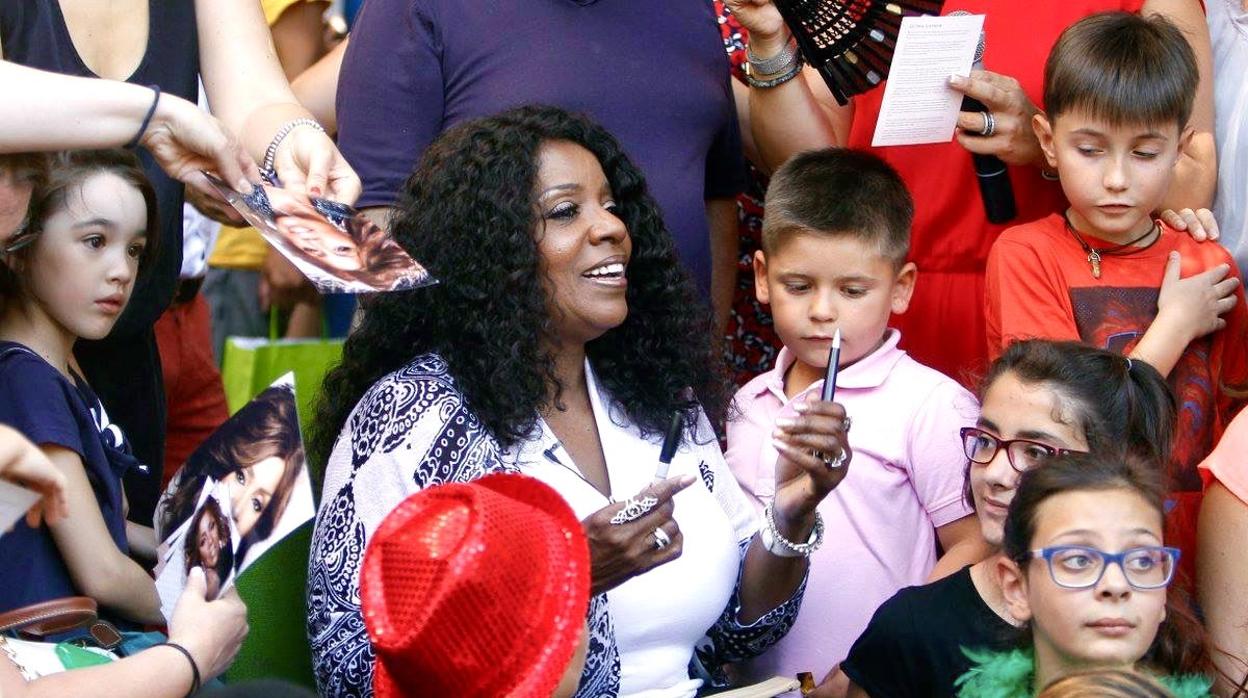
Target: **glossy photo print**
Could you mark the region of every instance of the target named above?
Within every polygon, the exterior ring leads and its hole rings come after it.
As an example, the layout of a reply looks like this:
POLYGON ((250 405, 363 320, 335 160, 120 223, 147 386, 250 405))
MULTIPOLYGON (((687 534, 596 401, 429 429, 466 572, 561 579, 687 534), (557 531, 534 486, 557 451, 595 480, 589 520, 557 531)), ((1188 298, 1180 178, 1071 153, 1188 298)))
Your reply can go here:
POLYGON ((201 567, 204 571, 207 598, 214 599, 233 584, 236 574, 234 562, 240 539, 229 512, 229 491, 224 483, 205 481, 198 499, 198 505, 188 520, 158 547, 158 560, 156 570, 156 586, 161 599, 162 614, 169 619, 184 588, 190 571, 195 567, 201 567))
POLYGON ((200 446, 174 476, 157 505, 154 526, 157 538, 163 541, 159 553, 158 585, 163 603, 173 603, 184 586, 187 572, 196 565, 204 568, 210 591, 217 582, 220 592, 275 543, 315 516, 315 508, 298 419, 292 374, 287 374, 245 405, 200 446))
POLYGON ((320 293, 363 293, 408 290, 435 282, 428 272, 394 241, 389 234, 350 206, 269 185, 257 185, 250 193, 240 194, 212 175, 204 173, 220 194, 280 252, 305 274, 320 293))

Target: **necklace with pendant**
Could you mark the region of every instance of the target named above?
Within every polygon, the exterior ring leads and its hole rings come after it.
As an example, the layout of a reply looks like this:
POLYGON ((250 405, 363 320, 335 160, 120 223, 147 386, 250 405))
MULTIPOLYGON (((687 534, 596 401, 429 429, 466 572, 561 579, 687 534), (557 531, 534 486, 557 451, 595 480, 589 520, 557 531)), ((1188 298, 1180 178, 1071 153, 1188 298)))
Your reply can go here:
POLYGON ((1141 250, 1147 249, 1160 240, 1161 225, 1155 220, 1153 226, 1139 236, 1125 243, 1107 248, 1096 248, 1086 242, 1071 223, 1068 214, 1064 213, 1063 217, 1066 229, 1074 238, 1086 254, 1093 278, 1101 279, 1101 264, 1105 256, 1121 256, 1134 253, 1141 250), (1156 233, 1156 238, 1145 245, 1136 247, 1138 243, 1148 238, 1156 233))

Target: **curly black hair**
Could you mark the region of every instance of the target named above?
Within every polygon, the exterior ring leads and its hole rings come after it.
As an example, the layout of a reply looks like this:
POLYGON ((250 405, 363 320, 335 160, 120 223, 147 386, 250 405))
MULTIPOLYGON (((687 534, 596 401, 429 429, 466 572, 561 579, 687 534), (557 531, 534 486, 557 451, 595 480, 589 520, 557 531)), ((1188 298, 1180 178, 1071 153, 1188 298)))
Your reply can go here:
POLYGON ((323 464, 353 407, 373 383, 424 353, 436 353, 446 361, 470 409, 504 448, 523 440, 537 424, 538 410, 560 400, 562 388, 554 374, 554 355, 544 348, 555 335, 536 240, 541 224, 536 192, 539 150, 545 142, 564 141, 578 144, 595 155, 608 179, 617 210, 632 239, 632 256, 628 265, 627 320, 585 346, 598 378, 627 416, 648 436, 663 433, 675 412, 684 414, 687 434, 696 435, 696 397, 714 425, 722 422, 730 395, 710 311, 677 259, 672 239, 640 173, 609 132, 586 118, 552 107, 528 106, 467 122, 447 131, 431 145, 406 183, 390 222, 392 236, 440 281, 436 286, 378 295, 362 301, 363 321, 345 343, 342 361, 325 379, 308 448, 314 463, 323 464))

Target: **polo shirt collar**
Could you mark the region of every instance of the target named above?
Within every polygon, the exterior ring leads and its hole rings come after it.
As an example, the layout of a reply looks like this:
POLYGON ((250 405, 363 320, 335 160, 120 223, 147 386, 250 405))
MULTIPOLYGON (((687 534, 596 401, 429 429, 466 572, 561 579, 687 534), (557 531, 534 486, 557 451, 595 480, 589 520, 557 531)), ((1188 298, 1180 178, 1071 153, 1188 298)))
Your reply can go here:
MULTIPOLYGON (((884 342, 874 351, 848 367, 841 369, 837 377, 838 389, 871 389, 881 386, 898 362, 907 354, 898 348, 901 335, 899 330, 889 328, 886 332, 884 342)), ((796 359, 792 351, 783 346, 777 357, 775 367, 769 371, 761 382, 755 397, 771 392, 785 402, 789 401, 785 395, 784 386, 785 375, 796 359)), ((802 392, 821 391, 824 382, 821 378, 802 392)))

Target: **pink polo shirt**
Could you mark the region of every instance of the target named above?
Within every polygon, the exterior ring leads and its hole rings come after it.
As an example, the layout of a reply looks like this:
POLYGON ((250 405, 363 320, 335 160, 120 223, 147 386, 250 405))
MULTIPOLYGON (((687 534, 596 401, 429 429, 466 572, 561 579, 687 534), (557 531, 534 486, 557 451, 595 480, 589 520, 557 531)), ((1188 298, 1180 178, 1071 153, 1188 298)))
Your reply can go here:
MULTIPOLYGON (((973 396, 952 379, 917 362, 897 347, 901 333, 890 329, 881 348, 839 372, 836 399, 854 420, 849 438, 854 454, 847 477, 818 507, 826 526, 824 544, 812 557, 808 584, 801 612, 789 635, 746 668, 753 678, 811 670, 818 679, 845 656, 878 607, 902 587, 924 583, 937 560, 935 529, 973 513, 962 497, 966 459, 960 441, 959 428, 976 424, 979 406, 973 396)), ((770 440, 777 416, 797 417, 791 405, 809 393, 820 394, 822 379, 791 400, 784 396, 784 377, 795 358, 787 348, 780 351, 775 368, 746 384, 735 396, 741 414, 728 423, 726 460, 746 493, 759 509, 774 496, 777 453, 770 440)))

